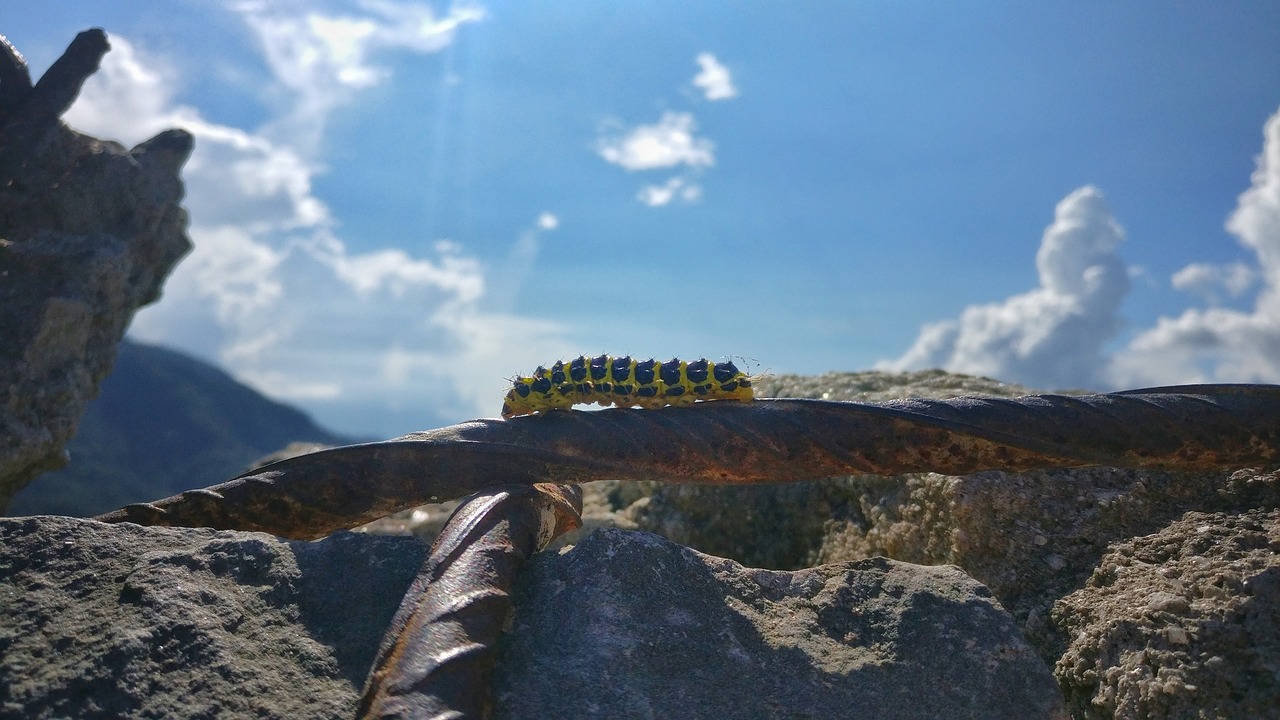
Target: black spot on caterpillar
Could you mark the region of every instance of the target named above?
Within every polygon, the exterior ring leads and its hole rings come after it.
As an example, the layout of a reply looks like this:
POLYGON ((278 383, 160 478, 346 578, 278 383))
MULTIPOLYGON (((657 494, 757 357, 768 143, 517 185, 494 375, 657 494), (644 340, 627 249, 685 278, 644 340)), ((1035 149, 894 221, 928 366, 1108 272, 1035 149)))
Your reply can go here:
POLYGON ((539 367, 532 375, 516 377, 505 398, 501 416, 508 418, 556 409, 569 409, 572 405, 597 403, 603 406, 657 408, 666 405, 688 405, 700 400, 727 400, 750 401, 754 396, 750 378, 731 362, 712 363, 705 359, 687 362, 676 359, 665 362, 653 360, 637 361, 628 356, 619 358, 603 355, 592 358, 580 356, 568 362, 558 361, 549 368, 539 367))

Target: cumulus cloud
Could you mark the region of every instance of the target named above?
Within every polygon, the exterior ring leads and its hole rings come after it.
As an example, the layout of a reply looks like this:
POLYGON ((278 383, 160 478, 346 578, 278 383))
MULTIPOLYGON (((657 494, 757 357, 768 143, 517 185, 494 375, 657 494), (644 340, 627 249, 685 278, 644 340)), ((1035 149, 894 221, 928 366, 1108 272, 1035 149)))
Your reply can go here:
POLYGON ((1126 267, 1115 252, 1125 234, 1112 215, 1100 190, 1088 185, 1073 192, 1058 204, 1053 222, 1044 232, 1036 261, 1040 282, 1037 288, 1001 302, 967 307, 957 319, 926 325, 911 348, 901 358, 879 364, 882 369, 914 369, 940 366, 953 371, 979 374, 1046 388, 1092 387, 1101 383, 1106 360, 1102 347, 1120 329, 1119 305, 1130 286, 1126 267))
POLYGON ((701 70, 693 79, 694 85, 702 90, 706 99, 713 101, 729 99, 735 97, 738 93, 728 69, 720 63, 714 55, 708 52, 702 52, 695 58, 701 70))
POLYGON ((677 199, 687 203, 695 202, 701 198, 702 190, 699 185, 691 183, 685 177, 677 176, 670 178, 665 184, 647 186, 642 189, 637 197, 641 202, 651 207, 657 207, 664 206, 677 199))
POLYGON ((350 103, 356 92, 383 82, 391 72, 374 62, 373 56, 380 51, 399 50, 422 54, 436 52, 450 45, 459 26, 483 19, 483 11, 475 7, 455 6, 440 17, 426 4, 366 0, 356 3, 361 12, 341 14, 315 11, 308 2, 248 0, 233 6, 256 36, 270 70, 279 86, 280 116, 263 132, 274 137, 290 137, 292 142, 314 147, 324 130, 324 122, 335 108, 350 103))
POLYGON ((1242 263, 1234 263, 1226 265, 1217 265, 1206 263, 1192 263, 1175 273, 1171 278, 1172 284, 1176 289, 1198 295, 1211 305, 1218 305, 1223 291, 1230 299, 1239 297, 1252 287, 1259 277, 1256 270, 1242 263))
POLYGON ((667 168, 682 165, 692 167, 708 167, 714 165, 714 145, 710 140, 695 136, 696 123, 691 113, 665 112, 657 124, 638 126, 626 132, 602 139, 598 145, 598 152, 605 161, 631 171, 667 168))
MULTIPOLYGON (((388 435, 470 416, 496 414, 505 373, 568 352, 564 327, 514 314, 494 301, 489 271, 460 244, 423 238, 412 244, 425 252, 393 247, 353 252, 338 234, 330 209, 312 192, 312 179, 320 167, 311 138, 273 132, 279 125, 250 130, 209 122, 197 109, 173 103, 175 76, 160 57, 148 57, 122 37, 113 36, 101 71, 89 80, 66 120, 84 131, 133 144, 166 127, 183 126, 196 136, 195 152, 184 170, 194 250, 169 279, 161 302, 136 316, 130 333, 137 339, 174 346, 219 362, 238 378, 275 397, 295 401, 332 426, 349 432, 388 435)), ((390 19, 419 6, 366 1, 367 21, 341 32, 307 14, 292 19, 276 14, 271 21, 329 36, 324 58, 311 61, 324 69, 304 81, 283 71, 275 91, 306 97, 308 83, 347 83, 353 87, 382 78, 368 66, 368 48, 395 46, 422 52, 440 48, 452 26, 426 23, 389 27, 390 19)), ((537 234, 555 229, 559 219, 544 212, 512 250, 531 262, 537 250, 537 234)), ((313 106, 331 112, 336 95, 313 106)), ((244 13, 267 13, 265 6, 244 5, 244 13)))
POLYGON ((1199 296, 1205 305, 1190 308, 1175 317, 1161 317, 1108 357, 1102 349, 1120 325, 1116 307, 1128 288, 1124 266, 1113 251, 1124 237, 1097 190, 1086 186, 1060 202, 1054 224, 1047 229, 1037 258, 1041 287, 998 303, 969 307, 958 318, 925 326, 907 354, 879 365, 887 370, 932 367, 983 374, 1043 388, 1087 387, 1110 388, 1212 382, 1280 382, 1280 114, 1279 110, 1265 122, 1263 148, 1248 189, 1241 194, 1224 227, 1256 256, 1256 263, 1190 263, 1169 278, 1174 288, 1199 296), (1252 309, 1242 310, 1220 307, 1223 298, 1240 299, 1253 292, 1252 309))
MULTIPOLYGON (((696 136, 697 124, 692 113, 668 111, 663 114, 657 123, 626 128, 613 128, 597 140, 597 151, 602 159, 630 171, 647 171, 681 167, 686 170, 661 184, 644 185, 635 198, 649 207, 663 207, 677 200, 686 203, 696 202, 702 195, 702 187, 691 180, 704 170, 715 165, 715 145, 709 138, 696 136)), ((730 74, 711 53, 703 52, 695 58, 701 69, 693 81, 708 100, 724 100, 738 95, 730 74)))
POLYGON ((1280 382, 1280 110, 1265 122, 1263 150, 1252 178, 1251 187, 1239 196, 1236 207, 1226 222, 1226 229, 1257 256, 1256 266, 1236 264, 1224 266, 1196 263, 1181 270, 1173 276, 1174 287, 1207 295, 1211 307, 1191 308, 1175 318, 1161 317, 1154 326, 1140 333, 1116 356, 1110 373, 1115 384, 1127 386, 1195 382, 1280 382), (1242 295, 1257 282, 1261 284, 1251 310, 1244 311, 1215 307, 1218 287, 1234 297, 1242 295))

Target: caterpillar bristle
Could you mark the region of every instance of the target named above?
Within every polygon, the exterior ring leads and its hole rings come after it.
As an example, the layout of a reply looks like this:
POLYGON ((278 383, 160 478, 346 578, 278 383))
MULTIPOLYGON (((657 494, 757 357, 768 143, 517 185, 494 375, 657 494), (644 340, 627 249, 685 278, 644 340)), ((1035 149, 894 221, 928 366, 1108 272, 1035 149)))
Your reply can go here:
POLYGON ((688 405, 698 401, 719 400, 749 401, 753 399, 752 379, 736 367, 732 361, 714 363, 704 358, 689 363, 676 358, 663 363, 652 359, 637 361, 628 356, 617 358, 601 355, 591 358, 580 356, 567 362, 558 361, 549 368, 540 365, 530 376, 516 376, 504 400, 501 417, 508 418, 554 410, 567 410, 576 404, 597 404, 604 406, 658 408, 668 405, 688 405))

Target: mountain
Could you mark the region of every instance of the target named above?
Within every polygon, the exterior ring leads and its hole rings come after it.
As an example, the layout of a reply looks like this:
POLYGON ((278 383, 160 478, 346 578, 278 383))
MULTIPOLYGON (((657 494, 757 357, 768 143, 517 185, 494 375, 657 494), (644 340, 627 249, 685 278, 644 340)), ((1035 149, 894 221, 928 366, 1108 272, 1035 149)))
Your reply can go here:
POLYGON ((325 430, 299 410, 267 398, 237 381, 220 369, 176 351, 125 340, 120 346, 114 369, 101 385, 99 397, 89 405, 76 435, 67 446, 71 462, 63 469, 42 475, 17 494, 5 515, 54 514, 85 516, 101 513, 129 503, 148 501, 224 481, 241 473, 251 462, 298 440, 336 446, 357 441, 325 430))

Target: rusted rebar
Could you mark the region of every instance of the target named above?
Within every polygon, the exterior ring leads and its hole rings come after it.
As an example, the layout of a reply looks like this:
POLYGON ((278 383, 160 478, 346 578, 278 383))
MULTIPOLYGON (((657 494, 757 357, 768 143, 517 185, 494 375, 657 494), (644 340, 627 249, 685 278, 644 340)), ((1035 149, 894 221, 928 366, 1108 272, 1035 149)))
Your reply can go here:
POLYGON ((928 471, 957 475, 984 470, 1026 471, 1033 469, 1091 466, 1207 471, 1280 463, 1280 385, 1199 385, 1081 396, 1035 395, 1015 399, 972 397, 943 400, 912 399, 875 404, 805 400, 759 400, 749 403, 714 402, 659 410, 566 411, 505 421, 479 420, 375 443, 337 448, 284 460, 222 484, 146 504, 132 505, 99 517, 103 521, 264 531, 295 538, 313 538, 421 504, 464 496, 494 483, 577 483, 603 479, 654 480, 678 483, 765 483, 798 481, 853 474, 890 475, 928 471))
POLYGON ((581 525, 581 492, 576 486, 534 485, 508 485, 487 490, 465 500, 450 517, 386 633, 366 685, 357 714, 359 719, 390 718, 438 719, 487 717, 490 709, 490 677, 494 665, 497 642, 512 607, 511 588, 524 561, 561 534, 581 525))

